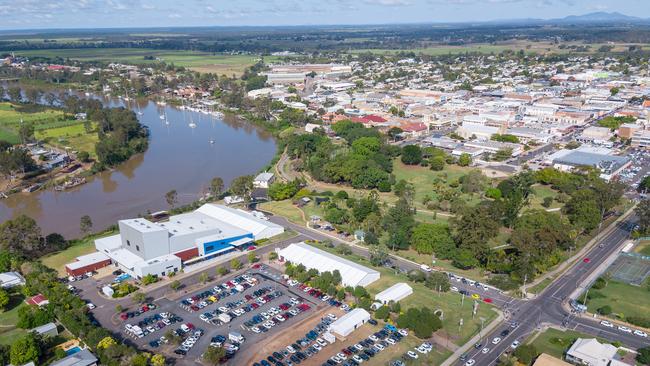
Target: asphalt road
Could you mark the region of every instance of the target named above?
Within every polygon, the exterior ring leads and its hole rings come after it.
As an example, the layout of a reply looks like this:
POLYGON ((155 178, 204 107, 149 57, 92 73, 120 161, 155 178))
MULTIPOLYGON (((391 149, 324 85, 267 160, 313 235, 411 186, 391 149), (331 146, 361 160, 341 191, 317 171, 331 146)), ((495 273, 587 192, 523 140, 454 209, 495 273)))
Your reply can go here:
MULTIPOLYGON (((520 324, 516 329, 510 329, 508 323, 498 327, 482 340, 483 346, 491 349, 484 355, 480 350, 474 349, 470 352, 468 359, 472 358, 476 361, 475 365, 494 365, 501 354, 509 349, 512 342, 516 340, 522 341, 530 334, 544 324, 552 324, 558 326, 562 326, 611 341, 619 341, 627 347, 634 348, 646 347, 650 344, 649 340, 600 325, 600 319, 589 318, 570 313, 563 304, 576 289, 597 269, 598 265, 609 257, 618 253, 622 244, 629 236, 635 217, 631 217, 621 222, 607 235, 603 237, 585 257, 590 259, 589 263, 579 261, 557 280, 550 285, 534 300, 518 302, 518 306, 512 309, 512 316, 510 320, 520 324), (512 331, 496 345, 492 344, 492 340, 499 335, 505 328, 512 331)), ((457 365, 465 364, 458 360, 457 365)))

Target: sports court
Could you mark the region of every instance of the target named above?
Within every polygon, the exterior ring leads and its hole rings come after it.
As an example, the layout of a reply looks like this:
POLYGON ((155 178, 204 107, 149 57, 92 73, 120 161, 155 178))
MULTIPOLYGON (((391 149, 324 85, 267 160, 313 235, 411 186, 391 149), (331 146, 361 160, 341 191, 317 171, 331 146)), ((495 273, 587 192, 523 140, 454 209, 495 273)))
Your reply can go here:
POLYGON ((640 286, 650 274, 650 257, 641 255, 636 253, 621 253, 614 263, 610 266, 609 271, 611 273, 612 279, 622 282, 637 286, 640 286))

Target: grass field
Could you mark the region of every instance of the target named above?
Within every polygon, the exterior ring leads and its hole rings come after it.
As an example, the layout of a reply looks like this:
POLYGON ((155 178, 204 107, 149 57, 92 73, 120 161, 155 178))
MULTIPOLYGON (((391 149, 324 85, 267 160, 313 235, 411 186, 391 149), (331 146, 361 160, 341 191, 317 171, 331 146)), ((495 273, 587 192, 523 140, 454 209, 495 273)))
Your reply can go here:
MULTIPOLYGON (((118 62, 132 64, 140 64, 161 61, 201 72, 207 72, 230 75, 234 74, 239 75, 248 67, 256 63, 261 57, 253 55, 239 55, 217 54, 195 51, 182 51, 128 48, 109 48, 105 49, 97 48, 95 49, 57 49, 16 51, 17 54, 30 57, 67 58, 83 61, 118 62), (144 58, 152 57, 156 60, 148 60, 144 58)), ((274 62, 280 59, 272 56, 264 58, 265 62, 274 62)))
POLYGON ((634 316, 647 317, 650 312, 650 291, 647 289, 650 284, 650 278, 641 286, 635 286, 620 282, 610 280, 605 288, 599 290, 591 289, 590 292, 592 296, 595 291, 606 296, 602 298, 593 298, 587 300, 588 312, 596 313, 597 309, 605 305, 611 306, 613 312, 609 317, 616 317, 618 313, 620 318, 624 318, 628 316, 634 316))
POLYGON ((94 236, 90 236, 75 242, 74 244, 65 250, 42 258, 41 261, 44 265, 58 271, 59 274, 65 276, 65 264, 69 263, 75 260, 76 257, 96 251, 94 244, 95 239, 116 234, 116 230, 115 231, 107 232, 94 236))
POLYGON ((24 297, 20 295, 14 295, 10 297, 10 302, 7 306, 7 310, 0 313, 0 344, 6 345, 10 345, 19 337, 26 334, 26 330, 16 328, 15 326, 18 320, 18 310, 23 307, 27 306, 23 301, 24 297))
POLYGON ((650 256, 650 240, 646 240, 644 241, 640 241, 634 249, 634 252, 638 253, 643 255, 650 256))
POLYGON ((84 125, 80 123, 73 125, 37 131, 35 133, 35 137, 39 140, 43 140, 50 144, 58 147, 62 149, 66 147, 70 147, 77 151, 85 151, 90 153, 91 157, 96 158, 95 146, 99 139, 93 123, 93 129, 89 132, 86 131, 84 125))
POLYGON ((265 202, 259 205, 259 208, 264 211, 268 211, 276 215, 285 217, 290 221, 297 224, 304 225, 305 221, 303 220, 301 210, 293 204, 291 200, 284 200, 282 201, 275 201, 265 202))
MULTIPOLYGON (((549 186, 541 185, 537 184, 532 186, 533 195, 530 198, 529 209, 548 209, 542 206, 542 202, 546 197, 550 197, 554 199, 559 193, 553 189, 549 186)), ((554 200, 553 201, 549 208, 551 209, 563 207, 560 203, 554 200)))
POLYGON ((557 358, 562 359, 565 352, 567 351, 577 338, 594 338, 590 336, 579 332, 569 330, 563 331, 554 328, 550 328, 537 336, 532 342, 529 341, 525 343, 532 343, 539 353, 545 353, 557 358))
MULTIPOLYGON (((483 303, 479 305, 477 315, 472 320, 472 301, 466 300, 461 307, 461 296, 457 293, 450 292, 437 294, 420 283, 410 282, 406 276, 400 273, 396 274, 393 270, 383 267, 379 268, 375 267, 381 274, 380 279, 365 287, 372 296, 399 282, 407 282, 413 289, 413 294, 400 301, 403 310, 413 307, 426 307, 434 311, 439 309, 443 311, 443 329, 437 332, 441 336, 448 336, 451 342, 457 345, 461 345, 467 342, 480 328, 482 316, 487 324, 498 315, 489 305, 483 303), (458 326, 461 317, 465 323, 460 330, 458 326)), ((372 266, 366 259, 356 255, 344 256, 356 262, 366 266, 372 266)), ((333 249, 327 248, 321 245, 315 245, 321 249, 336 253, 333 249)))
POLYGON ((55 110, 46 110, 41 112, 29 113, 22 112, 12 104, 7 102, 0 102, 0 139, 7 141, 13 144, 20 143, 19 130, 21 122, 26 123, 32 123, 35 125, 35 129, 39 129, 40 126, 59 121, 63 118, 63 113, 55 110))

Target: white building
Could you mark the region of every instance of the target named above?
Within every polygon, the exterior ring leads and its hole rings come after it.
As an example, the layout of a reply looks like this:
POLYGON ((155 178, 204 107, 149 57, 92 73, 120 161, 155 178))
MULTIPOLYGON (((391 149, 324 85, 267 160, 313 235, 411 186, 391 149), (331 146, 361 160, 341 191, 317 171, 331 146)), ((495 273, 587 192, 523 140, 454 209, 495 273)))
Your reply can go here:
POLYGON ((106 255, 115 265, 136 278, 140 278, 148 274, 163 276, 179 270, 186 261, 198 261, 240 250, 253 241, 278 235, 284 231, 283 227, 255 216, 249 212, 214 204, 205 204, 195 211, 170 217, 168 221, 155 223, 143 218, 118 221, 120 234, 94 240, 98 251, 106 255))
POLYGON ((12 287, 25 285, 26 282, 24 278, 20 273, 16 272, 5 272, 0 274, 0 287, 3 288, 12 288, 12 287))
POLYGON ((355 308, 334 322, 329 326, 329 331, 341 337, 345 337, 347 336, 370 319, 370 314, 365 310, 361 308, 355 308))
POLYGON ((263 172, 265 173, 261 173, 254 178, 253 182, 253 186, 256 188, 264 188, 268 189, 271 184, 273 183, 274 179, 274 174, 269 172, 263 172))
POLYGON ((380 278, 380 273, 377 271, 311 246, 303 242, 291 244, 285 248, 277 250, 280 257, 289 262, 303 265, 308 269, 316 269, 320 272, 332 272, 337 269, 340 273, 342 278, 342 284, 346 286, 366 286, 380 278))
POLYGON ((593 366, 608 366, 614 359, 619 349, 610 344, 602 344, 595 339, 586 339, 578 338, 566 353, 566 360, 574 364, 593 366))
POLYGON ((387 304, 391 302, 391 301, 396 302, 400 300, 405 298, 413 293, 413 289, 409 285, 405 283, 398 283, 379 293, 375 296, 375 300, 383 304, 387 304))

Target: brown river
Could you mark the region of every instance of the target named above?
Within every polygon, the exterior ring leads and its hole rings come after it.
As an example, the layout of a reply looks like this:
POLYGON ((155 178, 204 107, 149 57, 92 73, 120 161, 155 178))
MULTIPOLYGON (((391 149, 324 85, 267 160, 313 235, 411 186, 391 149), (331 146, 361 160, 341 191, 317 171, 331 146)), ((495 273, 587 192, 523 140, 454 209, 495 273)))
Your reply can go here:
MULTIPOLYGON (((0 223, 20 214, 25 214, 35 219, 45 233, 58 232, 69 238, 78 237, 80 218, 84 215, 90 215, 96 230, 115 224, 117 220, 169 208, 164 194, 174 188, 178 193, 178 204, 186 204, 198 199, 207 191, 211 179, 216 176, 222 177, 227 186, 233 178, 243 175, 256 173, 270 162, 276 150, 276 145, 272 135, 257 127, 233 118, 222 118, 169 106, 160 106, 148 101, 141 101, 136 108, 135 102, 131 102, 131 108, 140 113, 139 120, 150 129, 149 149, 143 154, 138 155, 111 171, 101 173, 89 179, 88 183, 63 192, 44 190, 31 193, 19 193, 0 200, 0 223)), ((121 100, 101 98, 107 105, 116 106, 125 104, 121 100)))

